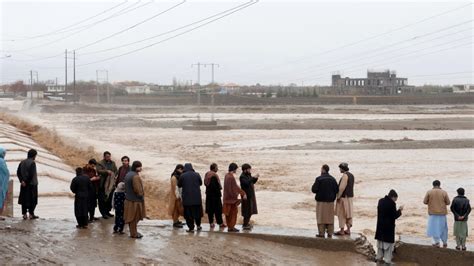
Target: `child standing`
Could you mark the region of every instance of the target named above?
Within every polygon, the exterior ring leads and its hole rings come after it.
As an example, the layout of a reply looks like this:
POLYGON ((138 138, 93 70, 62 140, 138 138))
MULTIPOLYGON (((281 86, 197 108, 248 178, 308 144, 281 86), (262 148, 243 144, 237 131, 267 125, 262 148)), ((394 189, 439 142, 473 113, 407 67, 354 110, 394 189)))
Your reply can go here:
POLYGON ((113 196, 113 204, 115 211, 115 224, 113 229, 114 233, 116 233, 123 234, 124 224, 124 212, 125 190, 125 184, 124 182, 120 182, 117 186, 117 187, 113 196))

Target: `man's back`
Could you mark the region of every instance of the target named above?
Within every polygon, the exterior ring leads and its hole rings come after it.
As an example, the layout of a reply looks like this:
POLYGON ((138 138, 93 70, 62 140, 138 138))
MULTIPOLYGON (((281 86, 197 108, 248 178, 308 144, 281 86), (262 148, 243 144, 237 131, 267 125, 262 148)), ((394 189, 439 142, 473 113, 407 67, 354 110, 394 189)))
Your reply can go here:
POLYGON ((187 206, 198 205, 202 204, 201 194, 200 187, 202 185, 202 181, 201 176, 197 173, 193 171, 185 171, 180 177, 179 183, 181 184, 182 189, 182 193, 183 205, 187 206))
POLYGON ((317 193, 315 197, 316 201, 327 202, 333 202, 336 198, 339 191, 339 187, 335 178, 332 176, 328 174, 322 174, 322 175, 316 178, 314 187, 313 192, 313 193, 317 193))
POLYGON ((446 215, 447 213, 447 205, 449 205, 450 201, 448 195, 445 191, 440 188, 433 188, 427 192, 425 197, 424 200, 424 204, 428 204, 428 213, 431 215, 446 215))

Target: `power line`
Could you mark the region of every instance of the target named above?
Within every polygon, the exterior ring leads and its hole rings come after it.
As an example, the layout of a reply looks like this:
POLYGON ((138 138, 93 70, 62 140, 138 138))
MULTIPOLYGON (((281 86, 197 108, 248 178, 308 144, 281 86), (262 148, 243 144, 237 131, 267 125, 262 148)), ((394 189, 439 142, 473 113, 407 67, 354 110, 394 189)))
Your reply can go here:
POLYGON ((137 7, 133 7, 141 2, 138 1, 138 2, 132 4, 132 5, 128 6, 121 10, 105 18, 87 25, 80 27, 79 30, 75 31, 72 33, 68 35, 43 44, 23 49, 13 50, 7 50, 10 52, 20 52, 30 50, 47 46, 58 42, 68 38, 86 30, 93 27, 94 26, 103 22, 119 16, 123 15, 150 4, 154 2, 148 2, 137 7))
MULTIPOLYGON (((425 34, 419 35, 400 41, 372 50, 368 50, 364 52, 359 54, 359 56, 352 57, 349 59, 343 61, 349 62, 358 61, 357 57, 358 58, 363 58, 365 59, 377 56, 377 55, 386 53, 390 53, 405 49, 411 46, 403 47, 391 50, 385 52, 377 53, 369 57, 366 57, 367 54, 371 54, 375 51, 385 50, 388 48, 414 40, 416 40, 450 29, 472 22, 474 20, 469 20, 464 22, 453 25, 425 34)), ((449 36, 460 33, 465 31, 472 30, 472 26, 471 28, 465 29, 451 33, 440 36, 411 45, 414 46, 429 42, 449 36)), ((326 69, 332 67, 344 65, 340 63, 339 64, 325 65, 330 62, 325 62, 327 63, 318 64, 305 69, 303 72, 307 72, 314 69, 326 69)))
POLYGON ((92 16, 72 24, 65 27, 63 27, 48 33, 37 35, 26 37, 21 37, 16 39, 8 40, 2 40, 5 41, 20 41, 34 39, 63 33, 75 29, 65 30, 77 25, 82 24, 82 23, 95 18, 102 15, 127 3, 127 1, 123 1, 125 2, 119 3, 119 4, 107 9, 100 12, 92 16))
POLYGON ((109 51, 114 50, 132 45, 143 42, 163 36, 186 28, 200 23, 229 12, 244 6, 252 2, 253 1, 249 1, 249 2, 244 3, 223 11, 207 17, 203 19, 190 23, 185 25, 153 36, 143 39, 125 44, 124 44, 110 48, 95 51, 82 53, 81 55, 84 55, 95 54, 109 51))
POLYGON ((119 31, 105 37, 93 42, 79 47, 74 50, 79 50, 93 45, 113 37, 132 29, 138 27, 138 26, 158 17, 172 10, 185 3, 186 1, 187 0, 183 0, 183 1, 165 10, 143 20, 131 26, 119 31))
POLYGON ((131 51, 125 53, 110 57, 96 61, 91 62, 79 65, 77 66, 84 66, 103 62, 111 60, 120 57, 140 51, 154 46, 159 44, 170 40, 176 38, 189 32, 191 32, 207 25, 211 23, 226 17, 241 10, 245 9, 259 2, 256 0, 252 1, 248 4, 238 9, 221 16, 217 18, 200 25, 180 33, 164 39, 160 41, 150 44, 140 48, 135 49, 131 51))
MULTIPOLYGON (((422 54, 417 54, 421 51, 423 51, 427 48, 424 49, 413 51, 409 53, 403 55, 399 55, 395 57, 390 58, 388 59, 392 59, 396 58, 396 60, 392 61, 385 62, 387 60, 385 59, 380 62, 384 62, 384 65, 388 64, 386 63, 391 63, 398 62, 407 58, 402 58, 399 56, 406 56, 411 54, 415 54, 415 57, 420 57, 432 54, 446 51, 461 47, 472 44, 472 40, 471 42, 445 48, 433 51, 428 53, 422 54)), ((322 77, 324 77, 328 74, 322 74, 320 75, 311 77, 309 76, 303 78, 297 79, 293 79, 292 81, 298 80, 302 80, 306 79, 311 78, 311 80, 316 80, 322 77)), ((360 68, 360 65, 359 65, 342 71, 346 72, 344 71, 350 70, 350 72, 345 73, 353 73, 364 68, 360 68)), ((377 67, 382 66, 380 63, 377 67)), ((444 45, 449 43, 445 43, 441 45, 444 45)), ((413 56, 409 56, 407 57, 411 57, 413 56)), ((366 65, 369 63, 365 63, 366 65)), ((456 40, 457 41, 460 39, 456 40)))
POLYGON ((338 47, 314 54, 310 55, 306 55, 291 61, 286 61, 282 63, 275 66, 264 66, 252 72, 260 71, 268 69, 273 69, 279 67, 286 66, 289 64, 296 63, 307 60, 313 57, 334 52, 342 49, 366 42, 371 40, 376 39, 394 32, 396 32, 410 27, 433 19, 459 10, 472 5, 472 3, 471 3, 433 15, 412 23, 407 24, 402 26, 382 33, 373 35, 369 37, 352 42, 338 47))

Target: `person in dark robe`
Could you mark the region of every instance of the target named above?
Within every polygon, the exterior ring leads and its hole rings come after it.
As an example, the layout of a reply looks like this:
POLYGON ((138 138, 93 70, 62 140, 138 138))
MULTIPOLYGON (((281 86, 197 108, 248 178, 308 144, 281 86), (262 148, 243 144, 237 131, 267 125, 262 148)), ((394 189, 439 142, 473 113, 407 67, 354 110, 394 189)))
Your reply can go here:
POLYGON ((202 231, 201 223, 201 219, 203 215, 201 193, 200 186, 202 186, 202 181, 201 177, 199 173, 195 172, 191 163, 186 163, 184 166, 184 172, 180 177, 178 183, 178 187, 182 188, 182 199, 184 210, 184 215, 188 228, 187 232, 193 233, 196 224, 197 231, 202 231))
POLYGON ((99 210, 103 218, 106 219, 115 216, 110 213, 112 209, 112 203, 111 199, 113 195, 114 189, 115 177, 117 173, 117 168, 115 162, 111 158, 111 153, 106 150, 103 154, 103 160, 97 163, 97 171, 100 177, 100 181, 98 193, 98 200, 99 210))
POLYGON ((222 216, 222 188, 221 184, 220 179, 217 173, 218 169, 218 165, 214 163, 210 165, 210 170, 205 175, 204 183, 206 187, 206 212, 208 215, 209 223, 211 228, 215 228, 214 220, 215 216, 216 221, 220 228, 225 228, 226 226, 223 221, 222 216))
POLYGON ((251 230, 252 226, 250 224, 250 219, 253 214, 258 214, 256 197, 255 194, 254 184, 258 181, 259 174, 252 176, 251 169, 251 164, 242 164, 242 172, 240 178, 240 184, 241 188, 245 193, 247 198, 242 201, 241 212, 243 219, 243 225, 242 230, 251 230))
POLYGON ((29 219, 35 219, 39 218, 34 212, 38 202, 38 182, 36 165, 35 160, 37 155, 37 151, 33 149, 29 149, 26 160, 21 161, 18 167, 17 172, 17 176, 19 180, 21 185, 20 189, 20 193, 18 202, 22 207, 22 211, 23 219, 28 219, 27 213, 29 213, 29 219))
POLYGON ((394 248, 395 236, 395 221, 402 215, 403 205, 397 210, 396 206, 396 202, 398 198, 398 195, 395 190, 391 189, 385 197, 379 200, 377 210, 377 222, 375 238, 377 241, 377 253, 376 260, 379 262, 384 262, 390 265, 392 260, 392 256, 394 248))
POLYGON ((115 182, 115 187, 117 187, 119 183, 124 182, 124 179, 127 173, 131 171, 130 160, 131 159, 127 156, 124 156, 121 158, 122 166, 120 166, 117 172, 117 176, 115 182))
POLYGON ((89 177, 92 184, 92 191, 89 195, 89 221, 91 224, 94 220, 95 221, 99 219, 95 217, 95 210, 97 206, 98 191, 99 187, 100 178, 97 173, 96 168, 97 163, 95 159, 90 159, 87 165, 86 164, 83 168, 83 173, 89 177))
POLYGON ((76 177, 73 178, 70 186, 70 190, 75 194, 74 209, 75 216, 78 224, 77 224, 76 228, 82 229, 86 229, 88 224, 88 217, 90 202, 89 204, 90 197, 90 193, 93 193, 93 189, 92 184, 89 177, 83 173, 83 168, 76 168, 76 177))
POLYGON ((112 203, 113 201, 115 212, 115 224, 113 228, 113 232, 116 233, 123 234, 124 224, 124 213, 125 191, 125 183, 123 182, 118 183, 118 184, 113 196, 112 203))
POLYGON ((324 238, 326 233, 328 238, 331 238, 334 233, 334 220, 335 214, 334 210, 335 206, 334 202, 335 202, 337 195, 339 191, 339 187, 337 182, 335 178, 329 174, 329 165, 324 164, 321 169, 321 175, 315 179, 315 181, 312 187, 312 192, 316 194, 315 196, 316 204, 316 216, 318 229, 318 233, 317 237, 321 237, 324 238))

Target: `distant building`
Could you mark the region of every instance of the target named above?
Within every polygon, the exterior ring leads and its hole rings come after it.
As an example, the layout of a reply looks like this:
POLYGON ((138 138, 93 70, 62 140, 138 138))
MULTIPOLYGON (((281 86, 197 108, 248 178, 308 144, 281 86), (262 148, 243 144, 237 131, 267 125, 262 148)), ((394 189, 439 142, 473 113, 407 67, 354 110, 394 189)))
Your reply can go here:
POLYGON ((65 86, 63 85, 58 85, 48 84, 46 85, 47 89, 46 92, 49 93, 64 93, 65 91, 65 86))
POLYGON ((151 89, 148 85, 144 85, 142 86, 129 86, 125 87, 125 91, 129 94, 149 94, 151 93, 151 89))
POLYGON ((27 98, 39 99, 43 99, 44 97, 44 92, 42 91, 27 91, 27 98))
POLYGON ((470 84, 465 84, 463 85, 453 85, 452 87, 453 93, 474 93, 474 85, 470 84))
POLYGON ((367 70, 367 78, 355 78, 343 77, 339 74, 332 74, 332 86, 336 91, 337 93, 344 94, 397 94, 410 92, 414 92, 414 86, 408 86, 408 78, 400 78, 396 76, 396 72, 388 70, 378 71, 367 70))

